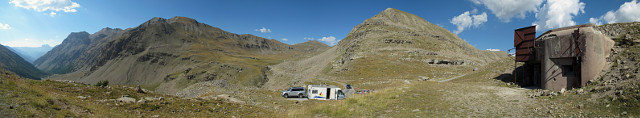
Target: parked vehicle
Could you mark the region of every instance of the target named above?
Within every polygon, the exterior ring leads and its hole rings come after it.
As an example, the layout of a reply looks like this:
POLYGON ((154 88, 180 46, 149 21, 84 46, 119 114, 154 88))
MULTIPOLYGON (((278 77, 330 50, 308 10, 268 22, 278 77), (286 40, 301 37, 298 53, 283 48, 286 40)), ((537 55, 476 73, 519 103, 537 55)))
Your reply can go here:
POLYGON ((292 87, 287 90, 281 92, 283 93, 281 93, 283 97, 288 98, 294 96, 300 98, 302 98, 307 96, 307 94, 304 87, 292 87))
POLYGON ((345 98, 346 97, 341 88, 335 86, 325 85, 308 85, 307 91, 308 93, 307 94, 309 99, 328 100, 340 100, 345 98))

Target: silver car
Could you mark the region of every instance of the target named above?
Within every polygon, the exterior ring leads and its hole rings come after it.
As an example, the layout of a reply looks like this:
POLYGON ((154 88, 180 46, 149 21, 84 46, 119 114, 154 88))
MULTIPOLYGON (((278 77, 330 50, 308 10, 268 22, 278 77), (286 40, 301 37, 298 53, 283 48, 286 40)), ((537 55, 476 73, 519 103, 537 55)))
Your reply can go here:
POLYGON ((302 98, 306 96, 306 92, 304 87, 292 87, 287 90, 281 92, 283 93, 281 93, 283 97, 288 98, 294 96, 300 98, 302 98))

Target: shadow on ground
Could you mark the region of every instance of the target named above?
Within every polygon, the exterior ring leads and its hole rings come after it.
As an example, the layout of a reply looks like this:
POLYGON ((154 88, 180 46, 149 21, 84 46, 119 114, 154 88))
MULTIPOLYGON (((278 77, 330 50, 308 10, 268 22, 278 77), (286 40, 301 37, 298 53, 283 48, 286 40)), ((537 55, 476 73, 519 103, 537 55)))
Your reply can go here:
POLYGON ((510 73, 506 73, 500 74, 500 75, 493 78, 494 79, 499 80, 505 83, 515 83, 520 87, 528 89, 535 89, 540 87, 534 85, 528 84, 522 84, 524 83, 522 79, 518 79, 521 78, 525 78, 526 75, 520 74, 519 76, 518 73, 524 73, 521 71, 524 71, 524 67, 522 66, 520 66, 510 73), (515 77, 513 73, 517 73, 515 75, 515 77))

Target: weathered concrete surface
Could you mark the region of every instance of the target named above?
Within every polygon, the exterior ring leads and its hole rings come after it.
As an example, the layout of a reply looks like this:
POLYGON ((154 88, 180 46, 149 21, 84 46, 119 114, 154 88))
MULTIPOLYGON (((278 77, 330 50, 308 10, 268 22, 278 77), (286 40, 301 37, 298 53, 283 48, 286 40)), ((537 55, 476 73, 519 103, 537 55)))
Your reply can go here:
POLYGON ((585 86, 588 81, 597 77, 606 65, 606 57, 609 56, 609 51, 613 47, 614 43, 611 39, 604 35, 599 31, 594 29, 595 25, 588 24, 550 30, 537 38, 536 45, 542 46, 542 48, 538 50, 537 59, 541 61, 541 88, 558 91, 564 88, 567 89, 585 86), (579 34, 578 43, 574 43, 576 38, 572 34, 577 30, 579 30, 579 34))
POLYGON ((610 55, 610 51, 615 44, 615 42, 608 37, 603 34, 599 31, 591 27, 587 28, 581 28, 581 32, 586 32, 581 34, 580 38, 581 42, 585 42, 584 47, 580 47, 582 50, 583 55, 581 56, 582 62, 581 74, 582 74, 581 86, 585 86, 588 81, 597 77, 601 74, 602 70, 606 67, 607 63, 606 62, 606 58, 610 55))

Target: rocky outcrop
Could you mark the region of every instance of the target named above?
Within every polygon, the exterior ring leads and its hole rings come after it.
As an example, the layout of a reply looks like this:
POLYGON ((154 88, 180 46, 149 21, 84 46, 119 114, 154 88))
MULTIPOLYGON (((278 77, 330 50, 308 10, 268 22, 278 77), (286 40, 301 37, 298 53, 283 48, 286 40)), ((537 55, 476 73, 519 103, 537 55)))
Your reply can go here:
POLYGON ((600 31, 611 38, 618 38, 624 36, 628 34, 638 34, 640 31, 640 27, 638 27, 640 24, 640 22, 634 22, 630 23, 621 23, 607 24, 596 27, 596 29, 600 31))

